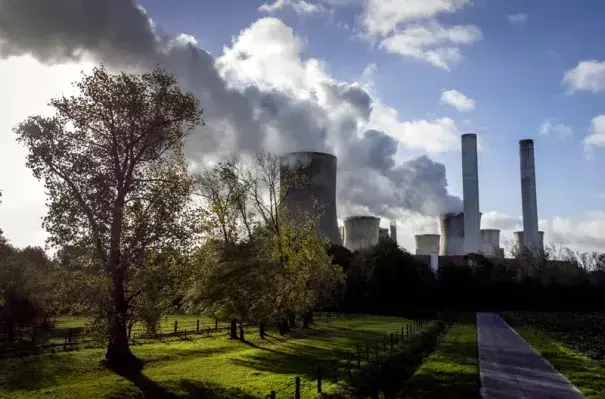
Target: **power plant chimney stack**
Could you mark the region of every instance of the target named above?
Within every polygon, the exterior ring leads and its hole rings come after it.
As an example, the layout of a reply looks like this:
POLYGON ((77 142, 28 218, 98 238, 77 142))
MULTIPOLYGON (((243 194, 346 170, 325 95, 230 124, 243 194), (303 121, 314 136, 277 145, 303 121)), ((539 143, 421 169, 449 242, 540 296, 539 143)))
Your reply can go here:
POLYGON ((397 243, 397 238, 396 223, 395 221, 391 221, 390 224, 390 237, 393 242, 397 243))
POLYGON ((534 145, 533 140, 529 139, 519 140, 520 162, 521 188, 522 200, 523 226, 523 243, 525 247, 532 250, 541 249, 538 226, 537 200, 536 191, 535 165, 534 158, 534 145))
POLYGON ((479 201, 478 172, 477 149, 477 138, 476 134, 465 134, 461 136, 462 144, 462 164, 463 186, 464 224, 464 253, 479 253, 481 249, 480 220, 479 201))

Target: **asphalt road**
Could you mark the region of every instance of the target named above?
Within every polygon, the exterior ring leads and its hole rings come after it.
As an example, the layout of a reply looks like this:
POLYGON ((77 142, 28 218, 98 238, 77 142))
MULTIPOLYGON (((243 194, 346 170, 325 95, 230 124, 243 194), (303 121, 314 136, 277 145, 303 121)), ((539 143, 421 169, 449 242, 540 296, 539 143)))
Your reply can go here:
POLYGON ((494 313, 477 313, 480 374, 481 378, 481 394, 484 399, 527 398, 537 399, 556 398, 567 399, 585 398, 574 386, 512 329, 507 323, 494 313))

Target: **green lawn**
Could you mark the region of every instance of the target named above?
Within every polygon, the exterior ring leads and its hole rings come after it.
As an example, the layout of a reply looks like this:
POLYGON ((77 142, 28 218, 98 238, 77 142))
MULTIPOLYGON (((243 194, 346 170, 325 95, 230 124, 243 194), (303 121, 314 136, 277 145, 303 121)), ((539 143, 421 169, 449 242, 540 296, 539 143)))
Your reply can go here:
POLYGON ((567 347, 562 343, 549 337, 544 333, 532 328, 527 328, 512 324, 511 325, 532 347, 552 364, 559 372, 565 376, 588 398, 605 398, 605 361, 594 360, 567 347))
POLYGON ((408 398, 479 398, 479 376, 477 338, 476 318, 474 313, 463 316, 461 322, 452 326, 445 338, 406 384, 401 397, 408 398))
MULTIPOLYGON (((287 338, 281 337, 271 330, 266 340, 259 339, 256 334, 248 334, 248 343, 229 340, 223 336, 205 337, 194 336, 185 341, 167 340, 133 347, 133 351, 146 362, 142 375, 128 380, 109 372, 98 364, 105 352, 99 349, 89 349, 73 352, 49 353, 38 356, 0 360, 0 398, 95 398, 144 397, 167 397, 171 398, 188 397, 243 397, 247 394, 253 397, 265 397, 272 390, 278 391, 277 397, 288 397, 293 390, 295 376, 301 376, 303 398, 315 397, 316 386, 315 377, 317 365, 345 357, 345 353, 354 349, 357 343, 384 338, 385 334, 397 331, 408 321, 400 318, 368 316, 361 317, 333 319, 328 323, 319 322, 309 330, 297 329, 287 338)), ((326 381, 324 385, 324 391, 332 392, 337 386, 326 381)))

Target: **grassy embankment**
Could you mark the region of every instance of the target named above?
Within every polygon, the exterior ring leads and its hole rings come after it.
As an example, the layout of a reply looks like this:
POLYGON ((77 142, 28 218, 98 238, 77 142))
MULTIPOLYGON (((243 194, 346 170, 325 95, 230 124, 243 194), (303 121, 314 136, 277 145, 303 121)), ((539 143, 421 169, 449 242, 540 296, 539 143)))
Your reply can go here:
MULTIPOLYGON (((519 334, 524 339, 539 353, 547 360, 562 374, 566 377, 588 398, 605 398, 605 361, 601 360, 592 359, 587 356, 572 349, 559 340, 555 339, 546 332, 540 331, 539 329, 521 324, 511 317, 504 314, 506 320, 519 334)), ((578 339, 577 336, 572 339, 578 339)))
MULTIPOLYGON (((303 397, 315 397, 316 387, 315 375, 316 365, 344 357, 347 351, 352 351, 357 343, 384 338, 384 334, 397 331, 408 321, 400 318, 367 316, 345 319, 333 319, 328 323, 319 322, 309 330, 297 329, 286 338, 278 336, 275 331, 270 331, 266 340, 262 340, 254 333, 248 334, 246 344, 226 339, 225 335, 206 337, 193 336, 183 341, 170 340, 134 346, 132 351, 146 362, 145 367, 141 375, 127 379, 105 370, 99 363, 105 352, 101 349, 89 349, 72 352, 50 353, 29 357, 0 360, 0 397, 5 398, 107 398, 166 397, 173 398, 186 397, 215 398, 264 397, 272 390, 278 391, 282 397, 289 396, 294 389, 294 378, 300 376, 303 397)), ((323 390, 329 392, 335 390, 337 386, 325 381, 323 390)))
POLYGON ((450 399, 463 398, 479 398, 479 376, 477 338, 476 317, 473 313, 464 315, 460 322, 451 327, 444 339, 438 345, 434 351, 406 384, 400 396, 404 398, 446 398, 450 399))

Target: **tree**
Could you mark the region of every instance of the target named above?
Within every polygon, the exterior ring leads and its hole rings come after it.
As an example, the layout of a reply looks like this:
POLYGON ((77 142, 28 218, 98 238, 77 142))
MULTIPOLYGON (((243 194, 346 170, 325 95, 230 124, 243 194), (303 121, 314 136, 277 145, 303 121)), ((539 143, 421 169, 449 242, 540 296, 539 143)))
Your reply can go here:
POLYGON ((182 153, 185 137, 202 122, 197 99, 190 93, 183 94, 177 85, 176 78, 160 69, 140 75, 126 74, 110 74, 102 65, 77 83, 78 95, 52 99, 49 105, 55 109, 55 116, 31 116, 15 128, 18 140, 29 149, 27 164, 36 178, 44 181, 48 198, 48 213, 43 223, 50 235, 49 243, 55 247, 72 246, 92 249, 92 263, 99 266, 106 285, 106 300, 99 308, 107 323, 107 349, 105 359, 108 366, 140 366, 139 362, 130 350, 126 331, 131 304, 142 292, 130 284, 139 269, 146 263, 153 252, 161 253, 166 249, 185 249, 193 235, 194 215, 189 201, 193 185, 182 153))
MULTIPOLYGON (((262 337, 264 324, 274 318, 281 319, 282 333, 287 328, 287 317, 308 313, 316 303, 328 301, 333 297, 335 286, 343 279, 340 267, 333 265, 327 253, 324 240, 316 235, 316 228, 320 214, 306 214, 286 212, 282 201, 292 187, 286 187, 280 177, 280 158, 272 154, 258 154, 251 166, 246 168, 237 160, 219 163, 216 167, 204 171, 199 178, 199 191, 207 206, 204 226, 207 239, 197 256, 200 273, 196 286, 188 297, 189 307, 223 319, 228 317, 232 322, 231 336, 236 339, 235 321, 260 323, 262 337)), ((301 179, 289 178, 295 184, 301 179)))

